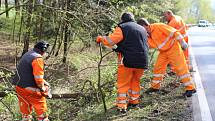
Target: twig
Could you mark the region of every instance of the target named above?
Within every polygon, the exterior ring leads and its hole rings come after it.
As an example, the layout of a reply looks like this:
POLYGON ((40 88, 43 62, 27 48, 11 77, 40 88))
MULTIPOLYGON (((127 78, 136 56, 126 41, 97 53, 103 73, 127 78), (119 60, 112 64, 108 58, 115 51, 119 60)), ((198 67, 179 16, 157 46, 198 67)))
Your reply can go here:
POLYGON ((15 117, 15 115, 8 105, 6 105, 1 99, 0 101, 8 110, 12 115, 12 117, 15 117))
POLYGON ((152 53, 150 57, 149 65, 150 64, 151 65, 152 64, 152 60, 154 56, 154 55, 157 50, 155 49, 152 53))
POLYGON ((0 67, 0 70, 3 70, 13 74, 15 73, 13 71, 3 67, 0 67))
POLYGON ((102 53, 102 49, 101 44, 100 42, 99 47, 100 57, 100 61, 98 63, 98 84, 97 82, 98 89, 101 94, 104 108, 105 114, 107 111, 107 109, 105 100, 105 96, 102 90, 101 85, 101 69, 100 68, 103 58, 109 54, 113 52, 113 51, 107 53, 103 55, 102 53))

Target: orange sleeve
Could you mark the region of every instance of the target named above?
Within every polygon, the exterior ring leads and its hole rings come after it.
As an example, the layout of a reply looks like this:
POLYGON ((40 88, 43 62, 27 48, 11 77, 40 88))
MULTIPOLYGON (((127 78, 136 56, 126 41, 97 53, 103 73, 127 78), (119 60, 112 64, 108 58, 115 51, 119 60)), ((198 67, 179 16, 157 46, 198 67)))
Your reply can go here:
POLYGON ((116 28, 113 33, 109 35, 109 36, 114 43, 116 44, 122 41, 123 39, 123 33, 121 28, 120 27, 116 27, 116 28))
POLYGON ((172 19, 174 20, 172 20, 167 24, 170 26, 176 29, 178 29, 178 27, 176 21, 177 20, 172 19))
POLYGON ((32 61, 33 72, 34 78, 38 87, 43 87, 44 85, 44 62, 42 58, 37 58, 32 61))
POLYGON ((123 33, 120 27, 116 27, 114 31, 112 31, 114 32, 108 35, 110 36, 103 36, 103 38, 102 43, 107 46, 110 47, 111 47, 120 42, 123 40, 123 33))

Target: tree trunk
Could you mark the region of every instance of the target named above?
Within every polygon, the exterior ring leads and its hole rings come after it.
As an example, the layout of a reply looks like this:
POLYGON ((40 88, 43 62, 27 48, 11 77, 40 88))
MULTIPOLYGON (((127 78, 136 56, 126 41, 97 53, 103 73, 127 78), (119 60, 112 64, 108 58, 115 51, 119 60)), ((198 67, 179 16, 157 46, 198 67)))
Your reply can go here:
MULTIPOLYGON (((63 63, 66 63, 67 56, 68 46, 68 40, 69 36, 68 38, 69 33, 68 26, 68 22, 67 21, 63 22, 65 23, 64 32, 64 48, 63 59, 63 63)), ((65 6, 66 4, 65 9, 67 11, 69 3, 69 0, 66 0, 66 3, 65 6)), ((66 13, 66 18, 68 18, 68 16, 66 13)))
POLYGON ((20 0, 15 0, 15 7, 16 5, 15 9, 17 13, 20 9, 19 4, 20 6, 19 1, 20 0))
POLYGON ((68 46, 68 26, 66 23, 64 30, 65 28, 64 37, 64 48, 63 59, 63 63, 66 63, 67 56, 68 46))
MULTIPOLYGON (((41 11, 40 15, 39 13, 40 17, 38 17, 39 21, 38 19, 39 23, 39 27, 38 25, 39 29, 38 35, 37 35, 39 40, 43 38, 44 37, 43 32, 44 34, 44 25, 43 27, 44 23, 43 16, 44 16, 44 12, 46 10, 41 11)), ((44 0, 40 2, 43 2, 41 3, 39 4, 45 4, 45 0, 44 0)), ((44 9, 42 8, 41 8, 39 9, 44 9)))
POLYGON ((31 25, 32 27, 31 22, 32 13, 33 9, 32 10, 33 6, 33 0, 29 0, 28 5, 30 5, 26 7, 26 8, 28 12, 29 13, 25 15, 27 19, 24 20, 25 26, 27 30, 24 34, 24 39, 23 42, 24 40, 24 45, 22 55, 23 55, 28 51, 29 47, 29 43, 31 30, 31 25))
MULTIPOLYGON (((8 0, 5 0, 5 9, 7 10, 8 8, 8 0)), ((9 12, 10 11, 6 11, 6 15, 7 19, 9 16, 9 12)))
POLYGON ((1 0, 0 1, 0 8, 1 6, 1 0))

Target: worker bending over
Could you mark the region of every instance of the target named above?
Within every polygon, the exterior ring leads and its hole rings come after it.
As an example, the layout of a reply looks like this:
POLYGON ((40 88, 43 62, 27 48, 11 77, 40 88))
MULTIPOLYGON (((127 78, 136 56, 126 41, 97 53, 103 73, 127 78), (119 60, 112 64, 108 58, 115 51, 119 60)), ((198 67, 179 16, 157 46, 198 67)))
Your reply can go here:
POLYGON ((184 95, 191 98, 192 94, 196 92, 194 84, 191 79, 191 76, 189 72, 183 52, 183 50, 187 49, 188 45, 187 44, 184 40, 182 35, 177 30, 172 27, 162 23, 158 23, 150 24, 146 19, 142 18, 138 20, 138 24, 142 25, 146 30, 148 34, 148 43, 151 48, 155 48, 159 50, 159 54, 156 63, 154 67, 153 75, 153 79, 151 83, 151 88, 148 90, 152 91, 150 92, 159 91, 167 66, 169 62, 173 67, 175 70, 177 75, 183 84, 184 84, 186 92, 185 91, 184 95))

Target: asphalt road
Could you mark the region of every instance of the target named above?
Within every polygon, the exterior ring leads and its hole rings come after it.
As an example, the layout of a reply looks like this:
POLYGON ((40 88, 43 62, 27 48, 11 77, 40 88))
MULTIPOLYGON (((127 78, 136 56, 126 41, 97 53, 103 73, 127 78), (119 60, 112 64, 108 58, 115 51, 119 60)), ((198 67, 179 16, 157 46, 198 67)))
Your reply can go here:
MULTIPOLYGON (((204 91, 208 105, 209 109, 209 114, 210 112, 213 121, 215 121, 215 27, 194 27, 189 29, 190 41, 191 42, 190 44, 192 49, 193 57, 194 57, 196 62, 196 66, 198 69, 199 74, 201 79, 201 81, 204 91)), ((203 116, 205 112, 203 113, 201 113, 201 108, 200 103, 198 99, 197 96, 201 96, 197 94, 199 93, 196 94, 193 99, 194 115, 194 120, 196 121, 200 121, 204 120, 206 121, 209 119, 203 119, 201 115, 202 114, 203 116)), ((201 103, 205 103, 205 101, 201 102, 201 103)), ((206 106, 201 107, 204 108, 208 106, 206 106)), ((202 99, 202 97, 198 97, 201 99, 202 99)))

